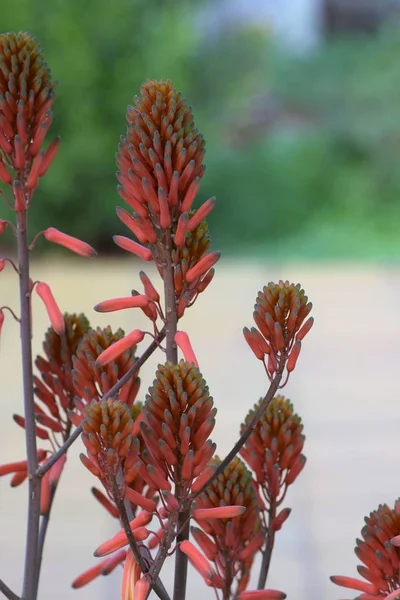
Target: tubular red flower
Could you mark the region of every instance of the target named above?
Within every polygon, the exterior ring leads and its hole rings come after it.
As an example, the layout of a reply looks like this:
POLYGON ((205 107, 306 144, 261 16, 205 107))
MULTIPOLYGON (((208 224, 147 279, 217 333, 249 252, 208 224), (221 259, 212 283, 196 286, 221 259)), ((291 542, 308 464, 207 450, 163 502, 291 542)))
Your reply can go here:
POLYGON ((216 198, 212 197, 205 202, 199 209, 195 211, 194 215, 190 219, 187 228, 189 231, 193 231, 200 223, 204 219, 209 215, 214 208, 216 203, 216 198))
POLYGON ((4 163, 0 156, 0 181, 7 185, 11 184, 12 180, 12 177, 10 173, 4 163))
POLYGON ((296 341, 292 349, 287 362, 287 370, 288 372, 292 372, 295 368, 301 349, 301 341, 296 341))
POLYGON ((122 297, 103 301, 94 306, 94 310, 97 312, 112 312, 125 309, 138 307, 142 308, 149 305, 149 298, 145 295, 135 295, 137 296, 122 297))
POLYGON ((241 515, 246 511, 246 506, 230 505, 228 506, 224 506, 211 508, 197 509, 193 510, 193 517, 197 520, 222 519, 231 519, 241 515))
POLYGON ((131 550, 132 549, 128 549, 126 557, 123 575, 121 595, 121 600, 135 600, 134 595, 134 588, 137 581, 139 580, 141 573, 139 566, 138 566, 131 550))
POLYGON ((51 468, 49 471, 49 482, 50 486, 55 487, 58 483, 67 460, 67 454, 62 455, 57 461, 51 468))
POLYGON ((356 590, 367 593, 373 595, 378 595, 380 590, 373 585, 364 581, 355 578, 343 576, 331 576, 330 578, 333 583, 339 586, 356 590))
POLYGON ((50 288, 47 283, 40 282, 36 284, 36 291, 39 296, 42 300, 45 306, 51 322, 52 326, 54 330, 58 335, 62 335, 65 331, 65 323, 64 318, 55 300, 50 288))
POLYGON ((148 277, 145 272, 141 271, 140 270, 139 274, 142 284, 143 284, 145 293, 148 298, 152 301, 157 303, 160 299, 160 295, 159 294, 148 277))
POLYGON ((142 577, 135 584, 133 596, 135 600, 146 600, 150 589, 150 584, 149 582, 146 578, 142 577))
POLYGON ((205 557, 190 541, 184 541, 180 543, 180 548, 183 553, 187 555, 190 561, 197 571, 202 575, 204 579, 212 579, 214 572, 213 568, 209 562, 205 557))
POLYGON ((100 503, 109 513, 112 517, 117 518, 119 518, 119 513, 117 508, 101 491, 96 488, 92 487, 91 490, 94 496, 100 503))
POLYGON ((115 555, 100 562, 93 567, 87 570, 75 579, 72 584, 72 588, 77 589, 82 587, 86 585, 92 581, 96 578, 101 575, 107 575, 111 573, 115 568, 125 560, 127 554, 125 550, 119 550, 115 555))
POLYGON ((41 164, 39 176, 41 177, 45 175, 52 163, 54 159, 58 152, 60 146, 61 140, 58 136, 50 144, 45 153, 41 164))
POLYGON ((115 235, 113 238, 114 242, 120 247, 125 250, 136 255, 146 261, 151 261, 153 257, 152 256, 152 252, 147 248, 123 236, 115 235))
POLYGON ((125 497, 133 504, 142 508, 150 514, 156 512, 157 506, 154 500, 147 498, 133 489, 128 487, 125 492, 125 497))
POLYGON ((43 232, 43 234, 46 240, 64 247, 70 250, 75 253, 85 257, 92 257, 97 254, 95 250, 88 244, 76 238, 64 233, 53 227, 51 227, 43 232))
POLYGON ((199 262, 193 267, 187 271, 185 278, 187 282, 192 283, 197 279, 203 275, 220 259, 221 253, 214 251, 210 252, 201 258, 199 262))
POLYGON ((96 366, 103 366, 116 359, 127 350, 131 348, 143 340, 144 336, 144 332, 139 329, 134 330, 123 338, 113 344, 99 355, 96 360, 96 366))
POLYGON ((187 333, 183 331, 177 331, 175 335, 175 342, 182 352, 184 356, 185 361, 189 363, 193 363, 198 370, 199 368, 198 361, 191 345, 189 337, 187 333))
POLYGON ((184 246, 186 238, 186 234, 188 230, 189 216, 187 212, 185 212, 180 215, 177 226, 174 238, 174 242, 177 247, 180 248, 184 246))

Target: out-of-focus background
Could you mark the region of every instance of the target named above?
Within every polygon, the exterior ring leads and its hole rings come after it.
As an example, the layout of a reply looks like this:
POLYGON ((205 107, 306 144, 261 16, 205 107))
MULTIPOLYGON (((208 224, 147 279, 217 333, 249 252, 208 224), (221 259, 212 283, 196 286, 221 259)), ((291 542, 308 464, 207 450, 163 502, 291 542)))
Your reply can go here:
MULTIPOLYGON (((345 594, 329 582, 329 574, 357 575, 353 546, 363 524, 363 516, 383 502, 391 504, 400 494, 399 466, 400 387, 396 375, 400 346, 400 67, 400 2, 395 0, 125 0, 0 0, 2 30, 28 30, 39 38, 55 78, 59 80, 52 133, 62 135, 62 148, 48 175, 41 183, 30 213, 31 233, 51 225, 89 241, 100 250, 97 261, 70 260, 63 252, 51 259, 40 242, 32 276, 49 281, 63 310, 86 312, 93 325, 140 326, 136 313, 98 317, 91 309, 100 299, 125 294, 138 283, 137 262, 113 255, 112 234, 125 233, 115 216, 115 206, 122 203, 116 192, 114 157, 120 134, 124 133, 126 108, 146 78, 171 78, 193 105, 196 121, 207 142, 206 170, 198 200, 215 195, 219 203, 209 219, 214 248, 224 250, 214 283, 184 319, 220 414, 214 436, 222 456, 231 448, 246 412, 265 390, 268 381, 241 337, 242 326, 250 324, 256 291, 270 280, 289 279, 301 282, 315 306, 316 323, 286 391, 304 420, 308 465, 286 499, 294 512, 277 539, 269 585, 299 600, 333 600, 345 594)), ((72 452, 52 520, 45 557, 40 599, 98 599, 118 597, 119 572, 75 592, 68 587, 73 577, 96 561, 91 554, 99 543, 114 533, 115 525, 91 499, 89 489, 93 482, 77 459, 79 443, 72 452)), ((10 418, 22 408, 17 330, 8 319, 1 336, 0 375, 2 386, 0 432, 0 463, 23 458, 23 436, 10 418)), ((19 591, 25 526, 26 488, 10 489, 5 478, 0 481, 0 576, 19 591)), ((10 271, 1 274, 0 303, 17 307, 17 281, 10 271)), ((41 306, 35 305, 34 353, 38 353, 48 320, 41 306)), ((191 569, 188 598, 213 597, 191 569)), ((142 397, 151 381, 158 356, 142 369, 142 397)), ((12 237, 3 237, 4 252, 8 252, 12 237)), ((171 569, 167 569, 164 580, 171 582, 171 569)), ((3 219, 8 213, 3 203, 0 214, 3 219)))

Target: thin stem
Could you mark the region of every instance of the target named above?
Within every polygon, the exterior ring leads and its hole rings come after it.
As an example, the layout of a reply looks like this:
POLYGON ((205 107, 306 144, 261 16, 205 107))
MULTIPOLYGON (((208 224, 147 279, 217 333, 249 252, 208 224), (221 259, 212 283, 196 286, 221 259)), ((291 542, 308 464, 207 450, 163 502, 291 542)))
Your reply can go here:
POLYGON ((236 442, 231 450, 217 467, 211 476, 204 484, 201 489, 191 496, 190 501, 192 501, 204 491, 208 488, 208 487, 224 470, 238 453, 250 436, 254 430, 268 406, 272 400, 278 389, 281 381, 286 360, 286 356, 283 355, 277 372, 265 396, 256 412, 238 441, 236 442))
POLYGON ((17 212, 17 233, 20 299, 20 329, 24 403, 26 450, 28 467, 29 483, 28 523, 27 530, 23 593, 23 598, 30 600, 37 600, 36 588, 38 561, 38 547, 40 508, 40 491, 41 485, 40 478, 37 474, 38 463, 37 456, 36 434, 34 408, 33 378, 31 336, 30 280, 29 275, 29 256, 27 238, 27 216, 26 211, 17 212))
MULTIPOLYGON (((149 570, 147 563, 142 555, 134 537, 126 510, 124 502, 120 494, 120 490, 116 479, 114 477, 113 484, 113 495, 115 503, 119 512, 121 522, 128 540, 129 546, 143 574, 146 574, 149 570)), ((152 586, 155 592, 161 600, 170 600, 169 595, 158 577, 152 586)))
MULTIPOLYGON (((154 352, 165 337, 165 328, 163 328, 155 339, 148 347, 140 357, 135 362, 129 370, 111 387, 109 391, 102 396, 101 400, 106 400, 116 394, 123 385, 132 377, 154 352)), ((47 462, 37 469, 37 473, 39 477, 42 477, 57 461, 68 449, 79 436, 82 432, 82 424, 80 424, 55 454, 53 454, 47 462)))
MULTIPOLYGON (((172 262, 172 240, 170 231, 167 231, 165 237, 165 246, 164 253, 165 265, 163 274, 166 312, 166 356, 168 361, 174 364, 178 363, 177 347, 175 341, 175 337, 177 329, 177 316, 174 277, 174 270, 172 262)), ((189 538, 189 526, 188 511, 185 510, 179 513, 177 527, 180 532, 177 537, 177 547, 175 563, 175 572, 173 600, 185 600, 186 593, 187 579, 188 557, 180 550, 179 543, 189 538)), ((179 482, 175 489, 175 495, 179 503, 182 490, 179 482)))
POLYGON ((275 519, 277 506, 276 498, 272 498, 269 510, 267 534, 266 539, 266 544, 263 553, 262 565, 261 565, 258 583, 258 589, 264 589, 266 584, 267 579, 271 561, 275 538, 275 532, 272 526, 273 520, 275 519))
POLYGON ((21 600, 19 596, 14 593, 4 582, 4 581, 0 579, 0 590, 8 600, 21 600))

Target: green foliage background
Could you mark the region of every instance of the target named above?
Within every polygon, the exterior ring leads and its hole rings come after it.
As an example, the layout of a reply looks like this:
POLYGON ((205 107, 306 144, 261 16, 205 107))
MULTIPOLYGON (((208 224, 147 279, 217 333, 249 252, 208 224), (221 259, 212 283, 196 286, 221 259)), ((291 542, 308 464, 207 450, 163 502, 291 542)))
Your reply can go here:
POLYGON ((147 78, 170 78, 193 104, 198 127, 207 139, 207 172, 202 185, 199 201, 216 194, 218 202, 210 224, 215 246, 238 253, 258 253, 296 257, 333 257, 400 258, 400 67, 400 30, 384 30, 378 37, 337 40, 323 45, 319 51, 305 59, 284 56, 274 48, 267 30, 251 27, 239 30, 228 29, 213 38, 208 36, 202 12, 207 3, 200 0, 29 0, 0 1, 8 7, 2 11, 2 30, 27 30, 38 37, 59 86, 54 111, 53 135, 60 134, 63 140, 60 153, 46 178, 41 182, 30 217, 33 230, 53 225, 105 249, 112 249, 111 235, 124 230, 115 217, 115 206, 122 203, 115 190, 115 154, 120 134, 124 133, 126 107, 147 78), (272 105, 272 118, 259 121, 259 108, 263 114, 272 105))

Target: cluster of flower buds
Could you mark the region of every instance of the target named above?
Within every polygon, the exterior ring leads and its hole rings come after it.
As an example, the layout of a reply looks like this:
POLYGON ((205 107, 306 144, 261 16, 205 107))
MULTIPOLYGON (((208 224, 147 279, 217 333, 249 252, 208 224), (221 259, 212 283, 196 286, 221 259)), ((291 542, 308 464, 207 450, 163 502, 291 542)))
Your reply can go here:
MULTIPOLYGON (((128 372, 135 362, 136 358, 135 353, 137 348, 133 344, 123 352, 109 364, 99 364, 98 358, 116 345, 119 341, 124 339, 124 333, 120 328, 114 333, 110 326, 104 328, 90 329, 83 337, 73 358, 73 383, 78 400, 74 404, 82 416, 85 403, 97 400, 106 393, 128 372)), ((140 379, 137 374, 131 378, 119 389, 118 398, 132 408, 139 390, 140 379)))
POLYGON ((45 151, 41 149, 46 135, 52 122, 53 116, 50 110, 55 98, 55 84, 52 80, 50 71, 43 59, 41 48, 29 34, 21 32, 17 34, 9 33, 0 35, 0 180, 12 188, 16 211, 23 211, 28 208, 33 192, 37 186, 39 178, 45 175, 59 148, 59 139, 55 139, 45 151))
MULTIPOLYGON (((72 362, 79 343, 89 328, 89 323, 84 314, 77 315, 65 313, 62 317, 64 325, 64 333, 60 335, 51 327, 47 331, 43 345, 45 357, 38 355, 34 363, 41 377, 34 375, 33 379, 34 385, 35 400, 36 436, 42 440, 51 440, 57 445, 64 442, 70 434, 72 424, 68 418, 68 412, 74 405, 74 399, 76 392, 72 379, 72 362)), ((14 421, 21 427, 25 428, 25 419, 19 415, 14 415, 14 421)))
MULTIPOLYGON (((224 583, 225 590, 233 590, 234 584, 239 593, 245 591, 249 581, 250 571, 255 554, 263 544, 264 537, 261 531, 261 526, 258 501, 252 481, 252 475, 237 456, 214 481, 196 499, 194 505, 193 516, 200 528, 192 527, 192 535, 207 559, 214 564, 213 569, 224 583)), ((209 465, 215 468, 220 462, 219 458, 215 458, 209 465)), ((208 577, 210 581, 212 586, 213 578, 208 577)))
POLYGON ((397 500, 393 509, 385 505, 381 505, 365 519, 365 525, 361 532, 362 539, 357 539, 355 551, 358 558, 363 564, 357 567, 358 573, 363 579, 341 576, 335 576, 331 577, 332 582, 340 586, 361 592, 358 598, 365 600, 397 600, 400 595, 400 500, 397 500))
MULTIPOLYGON (((303 432, 303 427, 300 417, 294 413, 292 403, 283 396, 279 395, 272 400, 241 450, 241 455, 254 472, 257 486, 264 499, 259 497, 261 508, 265 509, 264 500, 269 508, 273 505, 279 506, 286 495, 287 487, 293 483, 304 467, 306 459, 302 452, 305 439, 303 432)), ((290 515, 287 508, 282 513, 274 517, 272 527, 276 530, 280 528, 285 518, 290 515)), ((240 429, 242 434, 258 409, 262 401, 261 399, 248 414, 240 429)))
POLYGON ((312 316, 304 323, 305 319, 313 308, 300 284, 295 285, 288 282, 279 281, 278 284, 271 282, 258 293, 253 316, 257 328, 244 328, 244 335, 246 340, 256 357, 264 363, 268 376, 271 381, 277 371, 282 372, 286 365, 288 376, 294 369, 300 353, 302 340, 310 330, 313 324, 312 316))
POLYGON ((206 467, 215 451, 216 445, 208 439, 215 425, 216 410, 213 406, 213 400, 209 393, 208 387, 195 365, 181 360, 179 364, 167 363, 158 367, 153 385, 149 390, 143 410, 143 419, 140 425, 141 433, 147 448, 142 454, 142 458, 146 464, 145 478, 149 478, 162 491, 171 491, 171 482, 179 485, 181 492, 180 502, 185 501, 190 491, 198 490, 210 474, 206 467))

